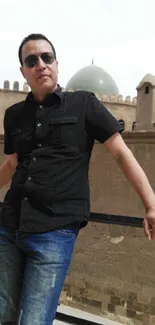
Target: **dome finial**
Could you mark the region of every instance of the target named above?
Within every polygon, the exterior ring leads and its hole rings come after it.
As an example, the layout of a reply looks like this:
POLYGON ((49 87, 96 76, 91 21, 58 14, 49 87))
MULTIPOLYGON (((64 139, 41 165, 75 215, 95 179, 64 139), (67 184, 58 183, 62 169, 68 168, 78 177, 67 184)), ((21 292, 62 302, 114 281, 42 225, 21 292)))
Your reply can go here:
POLYGON ((94 65, 94 58, 92 58, 92 65, 94 65))

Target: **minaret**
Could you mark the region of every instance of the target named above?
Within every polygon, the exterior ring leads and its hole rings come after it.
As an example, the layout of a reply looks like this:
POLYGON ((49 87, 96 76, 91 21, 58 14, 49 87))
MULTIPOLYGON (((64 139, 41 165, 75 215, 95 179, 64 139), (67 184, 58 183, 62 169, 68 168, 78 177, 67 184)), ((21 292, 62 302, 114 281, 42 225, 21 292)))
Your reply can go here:
POLYGON ((134 125, 134 131, 155 131, 155 76, 151 75, 152 74, 147 74, 142 80, 137 88, 137 102, 136 115, 136 119, 134 125))

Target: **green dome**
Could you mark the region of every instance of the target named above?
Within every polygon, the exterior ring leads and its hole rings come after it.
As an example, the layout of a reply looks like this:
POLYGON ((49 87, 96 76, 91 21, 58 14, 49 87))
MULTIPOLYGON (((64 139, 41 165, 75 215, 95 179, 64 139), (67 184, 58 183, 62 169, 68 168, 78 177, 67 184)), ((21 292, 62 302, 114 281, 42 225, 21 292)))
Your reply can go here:
POLYGON ((111 95, 118 95, 119 93, 118 89, 116 84, 110 75, 104 70, 103 69, 92 64, 92 65, 85 67, 77 72, 69 81, 66 86, 66 90, 73 89, 73 91, 80 90, 85 90, 93 92, 99 95, 100 96, 104 94, 111 95))

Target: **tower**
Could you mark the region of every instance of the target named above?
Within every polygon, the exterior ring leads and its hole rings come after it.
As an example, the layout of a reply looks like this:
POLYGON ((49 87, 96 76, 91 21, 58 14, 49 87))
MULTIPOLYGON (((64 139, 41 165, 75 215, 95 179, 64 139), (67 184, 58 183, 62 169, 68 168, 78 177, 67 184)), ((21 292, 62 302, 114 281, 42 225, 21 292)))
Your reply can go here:
POLYGON ((154 131, 155 129, 155 76, 151 75, 152 74, 147 74, 142 80, 137 88, 137 103, 136 116, 136 120, 134 126, 134 130, 139 131, 154 131))

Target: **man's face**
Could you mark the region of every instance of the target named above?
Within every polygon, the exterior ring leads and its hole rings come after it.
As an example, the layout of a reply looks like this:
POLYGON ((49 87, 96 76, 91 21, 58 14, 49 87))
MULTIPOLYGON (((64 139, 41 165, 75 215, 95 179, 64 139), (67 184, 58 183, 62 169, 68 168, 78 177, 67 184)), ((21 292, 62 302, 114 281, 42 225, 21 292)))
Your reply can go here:
MULTIPOLYGON (((44 96, 48 93, 55 90, 57 86, 58 74, 58 64, 56 60, 52 60, 52 62, 48 63, 44 62, 44 56, 40 56, 42 53, 49 53, 54 56, 51 45, 45 40, 33 40, 29 41, 23 46, 22 51, 22 58, 23 66, 20 68, 23 75, 30 87, 34 95, 44 96), (25 59, 30 55, 36 55, 37 57, 37 64, 36 64, 32 67, 27 66, 25 59)), ((46 54, 44 55, 47 56, 46 54)))

